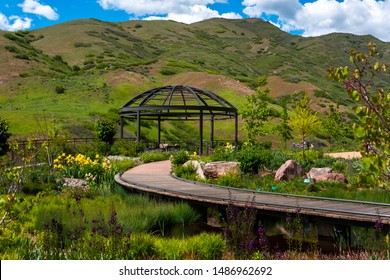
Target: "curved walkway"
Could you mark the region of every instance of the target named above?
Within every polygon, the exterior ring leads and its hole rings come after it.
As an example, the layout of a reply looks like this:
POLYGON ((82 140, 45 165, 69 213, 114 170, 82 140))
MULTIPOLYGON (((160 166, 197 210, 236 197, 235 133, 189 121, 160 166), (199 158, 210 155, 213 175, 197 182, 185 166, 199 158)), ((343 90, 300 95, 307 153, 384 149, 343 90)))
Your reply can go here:
POLYGON ((238 206, 246 206, 250 204, 254 208, 265 211, 293 213, 298 211, 302 214, 334 220, 339 220, 350 223, 375 223, 380 219, 382 223, 390 225, 390 204, 362 202, 291 195, 251 191, 239 189, 213 186, 201 183, 179 180, 170 175, 171 165, 170 161, 160 161, 141 165, 133 168, 121 174, 116 175, 115 179, 118 184, 130 189, 183 199, 213 205, 227 205, 231 202, 238 206))

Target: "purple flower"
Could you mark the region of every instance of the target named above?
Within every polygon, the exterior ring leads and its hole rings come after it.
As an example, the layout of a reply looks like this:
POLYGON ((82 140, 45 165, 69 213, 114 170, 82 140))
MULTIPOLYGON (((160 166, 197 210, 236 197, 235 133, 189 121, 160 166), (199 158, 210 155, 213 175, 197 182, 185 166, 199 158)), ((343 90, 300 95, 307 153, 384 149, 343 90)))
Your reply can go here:
POLYGON ((375 226, 375 230, 380 231, 383 229, 383 224, 380 218, 376 220, 375 226))

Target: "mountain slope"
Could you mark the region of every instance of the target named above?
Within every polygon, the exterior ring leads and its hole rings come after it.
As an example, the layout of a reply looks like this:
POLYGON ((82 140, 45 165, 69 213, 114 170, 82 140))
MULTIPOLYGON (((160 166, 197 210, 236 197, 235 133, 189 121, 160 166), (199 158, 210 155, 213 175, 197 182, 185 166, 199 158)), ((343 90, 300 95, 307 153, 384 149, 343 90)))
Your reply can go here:
MULTIPOLYGON (((272 98, 304 91, 308 92, 318 110, 324 110, 328 104, 341 103, 343 111, 350 111, 351 103, 341 87, 327 79, 327 69, 332 66, 348 65, 347 49, 352 48, 364 51, 370 41, 376 44, 384 61, 390 61, 390 45, 370 36, 357 36, 349 34, 332 34, 324 36, 305 38, 288 34, 269 23, 256 19, 229 20, 225 19, 212 19, 188 25, 171 21, 130 21, 118 23, 103 22, 95 19, 83 19, 28 32, 0 32, 0 114, 10 120, 12 132, 16 134, 29 134, 37 131, 37 127, 54 119, 69 133, 81 136, 91 130, 91 124, 97 115, 116 110, 134 96, 148 89, 168 84, 189 84, 211 90, 226 98, 238 107, 243 103, 245 95, 252 93, 259 76, 267 74, 272 98)), ((375 84, 385 88, 389 83, 389 76, 384 76, 375 84)))

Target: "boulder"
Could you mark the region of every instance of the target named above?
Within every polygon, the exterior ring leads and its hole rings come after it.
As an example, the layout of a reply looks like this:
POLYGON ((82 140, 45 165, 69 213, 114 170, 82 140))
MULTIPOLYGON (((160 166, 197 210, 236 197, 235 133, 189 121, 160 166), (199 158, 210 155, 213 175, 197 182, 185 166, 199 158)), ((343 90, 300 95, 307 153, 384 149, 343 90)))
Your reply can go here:
POLYGON ((202 166, 200 162, 193 160, 189 160, 182 165, 185 167, 186 167, 190 165, 194 166, 194 167, 196 170, 196 174, 199 179, 204 180, 206 179, 204 174, 202 166))
POLYGON ((78 189, 84 191, 88 191, 89 187, 88 183, 85 180, 76 178, 63 178, 56 181, 59 183, 61 183, 64 188, 78 189))
POLYGON ((308 178, 309 178, 316 182, 327 181, 336 181, 347 182, 346 177, 341 173, 336 173, 332 172, 332 169, 327 167, 328 168, 312 168, 308 174, 307 173, 308 178))
POLYGON ((276 171, 275 178, 276 181, 285 180, 290 180, 296 177, 302 177, 304 172, 303 173, 303 168, 296 162, 293 160, 288 160, 276 171))
POLYGON ((332 171, 332 169, 328 167, 324 167, 326 168, 313 168, 307 173, 307 177, 311 179, 316 180, 317 177, 327 175, 325 174, 330 174, 332 171))
POLYGON ((209 178, 216 178, 229 174, 238 174, 239 172, 239 163, 237 162, 230 162, 220 161, 218 162, 211 162, 206 164, 203 171, 205 175, 209 178))

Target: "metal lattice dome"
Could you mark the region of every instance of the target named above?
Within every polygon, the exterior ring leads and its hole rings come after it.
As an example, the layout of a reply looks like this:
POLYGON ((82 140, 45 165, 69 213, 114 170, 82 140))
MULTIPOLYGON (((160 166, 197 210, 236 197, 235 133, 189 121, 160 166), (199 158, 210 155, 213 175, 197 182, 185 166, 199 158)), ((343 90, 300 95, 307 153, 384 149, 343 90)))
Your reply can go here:
POLYGON ((137 119, 137 141, 140 141, 141 127, 141 120, 157 120, 158 136, 158 144, 160 144, 161 122, 165 120, 199 120, 199 154, 202 154, 203 146, 203 128, 205 119, 211 120, 211 145, 213 145, 214 131, 214 120, 235 119, 235 141, 237 144, 238 138, 238 113, 236 108, 230 103, 221 97, 211 92, 190 86, 180 85, 174 86, 169 86, 161 87, 149 90, 133 98, 121 108, 119 110, 121 121, 121 136, 123 139, 123 118, 137 119))
POLYGON ((169 86, 161 87, 149 90, 135 97, 123 106, 119 111, 121 117, 132 118, 137 118, 138 112, 142 119, 151 119, 156 120, 159 118, 162 120, 176 120, 180 119, 191 120, 198 119, 201 113, 205 116, 211 116, 215 119, 227 119, 234 118, 237 114, 237 109, 230 103, 221 97, 211 92, 190 86, 178 85, 174 86, 169 86))

